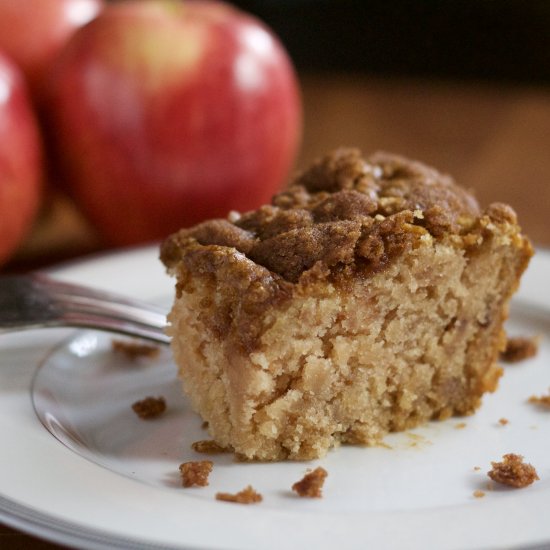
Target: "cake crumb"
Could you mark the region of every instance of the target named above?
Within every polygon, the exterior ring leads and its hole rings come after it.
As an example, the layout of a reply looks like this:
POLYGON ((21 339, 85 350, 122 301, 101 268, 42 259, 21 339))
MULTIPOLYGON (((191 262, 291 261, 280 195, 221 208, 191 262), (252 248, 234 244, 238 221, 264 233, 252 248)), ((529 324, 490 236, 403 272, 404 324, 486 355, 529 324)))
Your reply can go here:
POLYGON ((246 488, 235 494, 227 493, 217 493, 215 497, 217 500, 242 504, 249 504, 258 503, 262 501, 263 499, 262 495, 254 490, 252 486, 248 485, 246 488))
POLYGON ((318 467, 314 470, 309 472, 299 481, 292 485, 292 490, 296 492, 300 497, 317 498, 322 498, 322 490, 325 480, 329 473, 322 467, 318 467))
POLYGON ((208 460, 204 460, 202 461, 193 461, 182 463, 179 467, 182 480, 182 485, 185 487, 203 487, 208 485, 208 478, 213 468, 213 462, 208 460))
POLYGON ((550 408, 550 393, 547 393, 549 394, 538 396, 532 395, 528 400, 528 402, 545 408, 550 408))
POLYGON ((473 496, 476 498, 482 498, 487 494, 483 491, 481 490, 477 490, 473 492, 473 496))
POLYGON ((507 339, 506 348, 501 354, 501 360, 510 363, 516 363, 535 356, 538 351, 539 341, 539 337, 512 337, 507 339))
POLYGON ((139 342, 119 340, 113 339, 111 345, 113 352, 124 355, 128 360, 134 361, 141 357, 149 358, 151 359, 155 358, 159 355, 160 351, 159 347, 139 342))
POLYGON ((516 488, 522 488, 531 484, 539 478, 534 467, 530 464, 523 462, 523 456, 511 453, 503 455, 503 462, 491 462, 493 468, 488 472, 488 476, 494 481, 516 488))
POLYGON ((164 397, 153 397, 149 396, 132 404, 132 408, 139 418, 144 419, 150 419, 155 418, 163 414, 166 409, 166 402, 164 397))
POLYGON ((203 454, 220 454, 224 453, 231 452, 230 448, 219 445, 216 441, 212 440, 200 440, 200 441, 193 442, 191 446, 194 451, 203 454))
POLYGON ((466 423, 462 422, 459 423, 455 425, 455 429, 464 429, 467 425, 466 423))
POLYGON ((509 424, 509 420, 503 417, 499 419, 498 422, 500 425, 504 426, 508 424, 509 424))
POLYGON ((406 437, 410 440, 407 445, 409 448, 418 447, 426 445, 432 445, 432 442, 424 437, 422 435, 410 432, 406 432, 406 437))
POLYGON ((481 467, 477 466, 476 465, 473 469, 475 472, 476 470, 476 472, 481 470, 481 467))
POLYGON ((201 429, 206 430, 208 429, 209 425, 210 424, 206 421, 203 421, 201 425, 201 429))

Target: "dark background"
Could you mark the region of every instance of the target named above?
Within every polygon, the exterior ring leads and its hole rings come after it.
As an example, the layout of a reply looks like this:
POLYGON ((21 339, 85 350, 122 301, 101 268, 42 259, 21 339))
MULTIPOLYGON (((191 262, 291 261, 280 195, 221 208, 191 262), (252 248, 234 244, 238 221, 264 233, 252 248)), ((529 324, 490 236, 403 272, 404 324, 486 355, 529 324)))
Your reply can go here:
POLYGON ((550 83, 550 0, 417 0, 413 1, 353 0, 234 0, 234 4, 264 20, 283 41, 300 71, 345 71, 387 76, 391 75, 451 78, 514 82, 550 83))

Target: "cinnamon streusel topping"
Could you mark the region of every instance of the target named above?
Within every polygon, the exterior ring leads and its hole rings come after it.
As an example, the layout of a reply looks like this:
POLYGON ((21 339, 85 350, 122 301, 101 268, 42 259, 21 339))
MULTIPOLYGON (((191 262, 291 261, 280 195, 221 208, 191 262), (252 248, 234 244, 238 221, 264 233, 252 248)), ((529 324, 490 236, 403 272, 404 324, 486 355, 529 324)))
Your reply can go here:
MULTIPOLYGON (((168 268, 193 251, 196 244, 209 247, 212 266, 222 260, 223 252, 217 247, 230 248, 289 282, 296 283, 302 274, 319 262, 330 268, 354 266, 367 270, 378 269, 412 244, 413 240, 423 233, 439 236, 444 233, 461 234, 471 229, 480 212, 478 205, 469 193, 454 184, 453 180, 422 164, 394 155, 378 153, 365 160, 357 149, 339 149, 317 161, 313 166, 298 175, 287 189, 274 197, 271 204, 238 217, 232 222, 228 220, 212 220, 178 232, 164 243, 161 252, 161 258, 168 268)), ((505 205, 492 205, 486 212, 501 220, 514 214, 505 205)))

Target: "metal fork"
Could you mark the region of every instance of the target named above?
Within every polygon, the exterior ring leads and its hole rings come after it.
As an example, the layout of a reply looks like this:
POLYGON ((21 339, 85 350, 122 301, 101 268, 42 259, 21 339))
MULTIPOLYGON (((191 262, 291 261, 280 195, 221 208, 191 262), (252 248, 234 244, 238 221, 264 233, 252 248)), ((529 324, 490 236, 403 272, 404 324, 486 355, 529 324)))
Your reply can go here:
POLYGON ((166 312, 146 303, 128 299, 115 294, 78 285, 64 283, 42 274, 33 274, 22 276, 8 276, 0 277, 0 334, 13 331, 49 327, 84 327, 105 330, 155 341, 161 343, 169 343, 169 338, 164 332, 166 321, 166 312))

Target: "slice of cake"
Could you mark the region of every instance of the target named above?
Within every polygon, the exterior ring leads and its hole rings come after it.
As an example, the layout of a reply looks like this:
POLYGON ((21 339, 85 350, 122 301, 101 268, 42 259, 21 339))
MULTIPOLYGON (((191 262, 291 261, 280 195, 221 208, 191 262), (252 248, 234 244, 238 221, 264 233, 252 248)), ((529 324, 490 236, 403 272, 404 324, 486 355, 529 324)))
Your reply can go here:
POLYGON ((175 302, 169 318, 172 347, 186 394, 208 425, 211 436, 223 447, 232 447, 242 458, 265 460, 317 458, 339 443, 373 444, 388 432, 408 429, 430 419, 469 414, 479 406, 482 393, 495 390, 501 371, 495 362, 506 341, 503 327, 509 300, 533 252, 529 241, 522 235, 512 208, 494 203, 482 212, 473 197, 449 178, 422 164, 387 154, 377 154, 365 160, 357 150, 342 149, 325 156, 300 175, 267 206, 241 215, 233 214, 226 220, 213 220, 172 235, 162 246, 161 259, 177 280, 175 302))

